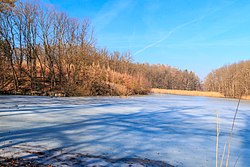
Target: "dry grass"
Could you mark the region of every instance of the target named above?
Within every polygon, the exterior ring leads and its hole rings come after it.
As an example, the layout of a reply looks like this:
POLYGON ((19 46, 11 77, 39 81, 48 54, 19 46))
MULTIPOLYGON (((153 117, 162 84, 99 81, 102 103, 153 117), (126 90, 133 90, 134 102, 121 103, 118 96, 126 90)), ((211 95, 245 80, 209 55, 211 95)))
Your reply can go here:
MULTIPOLYGON (((151 91, 152 93, 167 94, 183 95, 194 96, 204 96, 211 97, 224 98, 225 96, 218 92, 214 92, 200 91, 196 91, 180 90, 176 90, 164 89, 152 88, 151 91)), ((241 100, 242 99, 247 100, 250 100, 250 96, 242 96, 241 100)))
POLYGON ((247 100, 250 100, 250 96, 242 96, 241 100, 242 99, 247 100))
POLYGON ((180 90, 176 90, 162 89, 155 88, 151 89, 152 94, 153 93, 168 94, 182 95, 197 96, 201 96, 216 97, 224 97, 223 95, 217 92, 210 92, 200 91, 196 91, 180 90))

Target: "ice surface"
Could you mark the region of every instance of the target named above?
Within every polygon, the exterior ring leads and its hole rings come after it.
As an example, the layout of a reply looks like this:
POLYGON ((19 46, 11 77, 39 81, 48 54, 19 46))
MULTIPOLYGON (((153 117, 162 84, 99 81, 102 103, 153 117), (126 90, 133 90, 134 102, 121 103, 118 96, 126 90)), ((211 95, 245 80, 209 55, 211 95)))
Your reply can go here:
MULTIPOLYGON (((229 139, 229 134, 235 109, 237 104, 237 100, 202 97, 167 95, 150 95, 148 96, 137 96, 125 98, 113 97, 59 97, 55 98, 47 97, 15 96, 0 96, 0 156, 21 156, 25 158, 42 157, 39 152, 48 153, 48 158, 39 160, 54 163, 59 163, 51 159, 52 156, 60 160, 62 166, 63 160, 72 162, 80 156, 86 164, 105 166, 125 166, 131 162, 136 164, 137 158, 144 159, 146 158, 157 161, 162 161, 175 166, 185 166, 189 167, 202 166, 215 166, 216 121, 216 111, 220 112, 220 124, 221 131, 219 141, 219 150, 221 155, 224 145, 229 139), (125 164, 118 160, 125 159, 129 159, 125 164)), ((231 147, 230 162, 229 166, 233 166, 237 162, 237 167, 245 167, 250 165, 250 101, 242 101, 240 106, 235 125, 231 147)), ((140 161, 136 166, 140 166, 140 161)))

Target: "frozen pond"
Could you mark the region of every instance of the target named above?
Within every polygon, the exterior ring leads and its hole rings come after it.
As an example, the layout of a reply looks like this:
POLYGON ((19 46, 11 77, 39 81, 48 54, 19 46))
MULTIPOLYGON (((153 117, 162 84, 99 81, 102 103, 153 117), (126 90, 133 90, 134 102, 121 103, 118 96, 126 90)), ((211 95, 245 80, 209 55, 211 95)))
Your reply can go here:
MULTIPOLYGON (((175 166, 185 166, 190 167, 199 166, 215 166, 216 122, 216 112, 220 112, 221 131, 219 141, 219 153, 222 154, 224 145, 229 139, 229 133, 238 100, 201 97, 167 95, 150 95, 148 96, 143 96, 123 98, 115 97, 97 97, 61 98, 18 96, 0 96, 0 156, 6 156, 10 155, 32 157, 26 153, 33 151, 41 151, 60 150, 64 153, 79 153, 107 157, 115 159, 124 158, 147 158, 158 161, 162 161, 175 166), (21 153, 22 149, 27 155, 21 153)), ((236 166, 241 167, 249 166, 250 162, 250 101, 241 101, 237 117, 232 140, 229 166, 234 166, 237 160, 236 166)), ((107 165, 106 162, 100 162, 99 165, 107 165)))

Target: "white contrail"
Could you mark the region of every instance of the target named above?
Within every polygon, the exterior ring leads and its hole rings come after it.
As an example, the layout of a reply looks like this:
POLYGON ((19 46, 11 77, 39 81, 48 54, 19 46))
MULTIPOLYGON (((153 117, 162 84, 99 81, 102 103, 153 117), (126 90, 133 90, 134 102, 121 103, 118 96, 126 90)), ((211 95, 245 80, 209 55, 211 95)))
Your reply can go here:
POLYGON ((134 55, 138 55, 139 53, 143 52, 147 49, 152 47, 162 42, 170 37, 173 33, 179 29, 180 29, 199 20, 203 19, 205 16, 201 16, 203 17, 200 17, 196 19, 190 21, 180 25, 176 27, 169 32, 168 33, 168 34, 164 36, 164 37, 157 41, 150 44, 139 50, 134 53, 134 55))
POLYGON ((149 48, 150 48, 162 42, 167 39, 176 31, 191 24, 201 20, 208 16, 209 15, 210 15, 230 5, 231 5, 237 1, 234 1, 220 8, 218 8, 201 16, 188 22, 182 24, 174 28, 170 31, 169 30, 168 34, 159 40, 150 44, 139 50, 134 53, 134 55, 138 55, 138 54, 143 52, 149 48))
POLYGON ((154 46, 160 43, 170 37, 171 35, 174 31, 170 31, 166 36, 159 40, 146 46, 143 48, 135 52, 134 55, 136 55, 140 53, 145 51, 145 50, 154 46))

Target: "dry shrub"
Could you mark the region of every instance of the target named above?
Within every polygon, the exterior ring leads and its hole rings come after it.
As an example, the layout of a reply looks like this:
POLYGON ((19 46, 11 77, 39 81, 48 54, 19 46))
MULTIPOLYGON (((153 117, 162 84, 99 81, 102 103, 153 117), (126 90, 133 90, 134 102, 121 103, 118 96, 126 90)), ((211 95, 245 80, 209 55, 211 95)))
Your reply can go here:
POLYGON ((104 95, 113 96, 125 96, 139 94, 147 94, 150 90, 150 86, 147 81, 144 77, 137 77, 127 74, 122 74, 118 72, 104 68, 100 67, 99 65, 95 65, 93 64, 85 70, 81 76, 82 77, 81 82, 74 82, 74 81, 66 83, 64 87, 64 90, 67 96, 106 96, 104 95))

